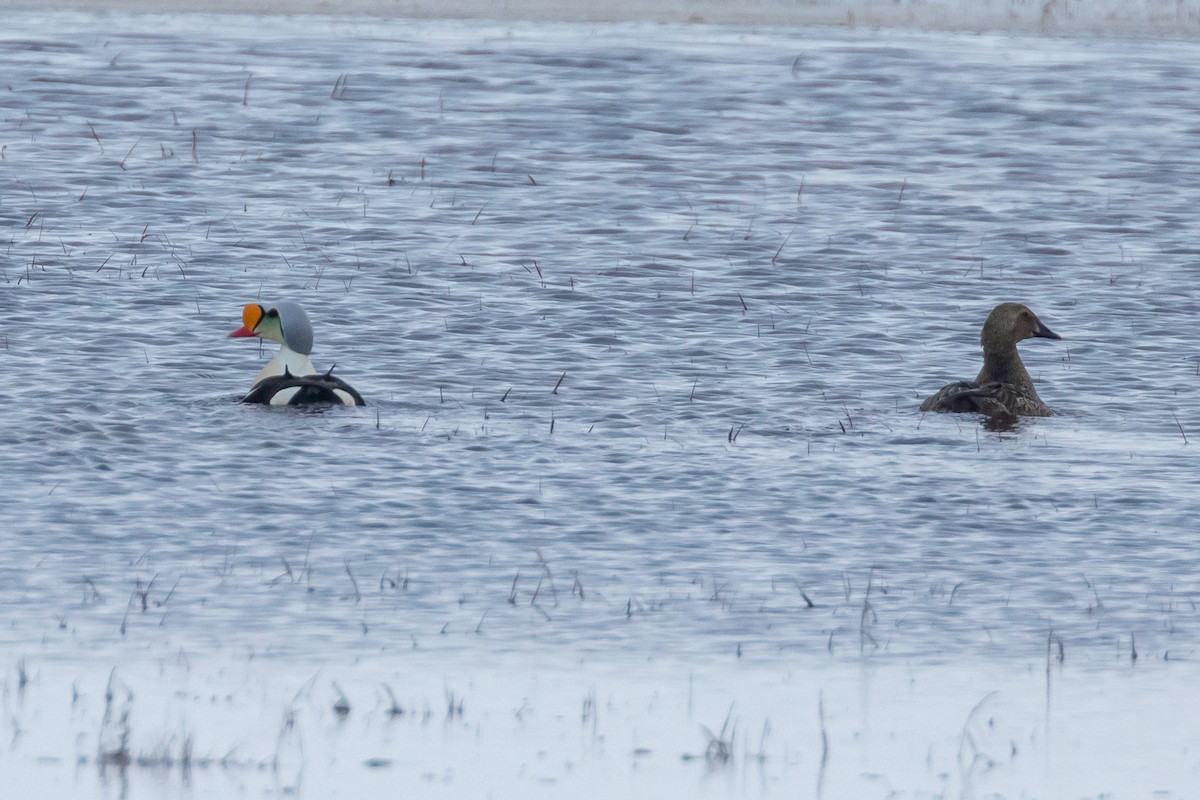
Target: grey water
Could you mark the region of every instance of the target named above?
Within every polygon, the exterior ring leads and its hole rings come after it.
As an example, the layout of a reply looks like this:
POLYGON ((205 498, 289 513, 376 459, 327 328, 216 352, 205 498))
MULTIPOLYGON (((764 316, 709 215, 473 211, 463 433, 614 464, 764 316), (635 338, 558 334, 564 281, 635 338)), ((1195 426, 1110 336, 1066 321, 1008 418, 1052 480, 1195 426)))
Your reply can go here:
MULTIPOLYGON (((1197 546, 1200 351, 1196 175, 1200 169, 1200 48, 1191 40, 1029 37, 860 30, 11 13, 0 36, 0 356, 6 376, 0 462, 0 640, 9 703, 40 664, 64 703, 74 681, 93 685, 88 721, 66 722, 65 775, 104 751, 103 691, 116 674, 209 667, 208 684, 230 669, 299 676, 289 698, 317 668, 404 674, 442 704, 442 676, 465 669, 482 682, 527 681, 542 668, 625 671, 682 695, 688 672, 826 670, 835 683, 867 665, 900 666, 927 675, 1085 663, 1084 681, 1155 668, 1164 696, 1195 682, 1200 568, 1197 546), (1054 416, 995 431, 970 415, 921 415, 920 398, 979 369, 978 328, 995 302, 1025 301, 1065 340, 1024 342, 1022 354, 1054 416), (316 330, 315 362, 355 385, 366 408, 266 409, 237 403, 274 347, 230 338, 243 304, 287 297, 305 304, 316 330)), ((787 781, 710 788, 717 794, 768 794, 791 786, 787 781)), ((126 797, 130 787, 98 782, 84 792, 126 797)), ((28 765, 38 756, 12 744, 7 759, 28 765)))

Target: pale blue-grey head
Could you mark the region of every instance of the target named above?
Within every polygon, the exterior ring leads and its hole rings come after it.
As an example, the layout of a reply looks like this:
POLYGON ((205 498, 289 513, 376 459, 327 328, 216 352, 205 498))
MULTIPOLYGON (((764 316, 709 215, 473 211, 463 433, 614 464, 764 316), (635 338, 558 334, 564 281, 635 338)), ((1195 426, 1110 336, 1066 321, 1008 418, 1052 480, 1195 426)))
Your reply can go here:
POLYGON ((283 339, 287 347, 295 352, 307 355, 311 354, 313 345, 313 334, 311 324, 307 315, 302 306, 292 300, 281 300, 272 307, 278 312, 283 339))

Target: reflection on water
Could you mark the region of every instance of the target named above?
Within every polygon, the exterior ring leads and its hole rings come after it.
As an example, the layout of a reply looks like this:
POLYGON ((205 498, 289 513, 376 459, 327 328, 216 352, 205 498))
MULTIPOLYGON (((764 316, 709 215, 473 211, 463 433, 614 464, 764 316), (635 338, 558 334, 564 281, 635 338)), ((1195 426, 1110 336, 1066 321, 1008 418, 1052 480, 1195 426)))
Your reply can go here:
POLYGON ((220 666, 193 660, 120 667, 114 676, 43 665, 4 725, 22 728, 17 753, 47 757, 6 771, 6 789, 18 797, 181 798, 230 795, 351 797, 407 791, 434 798, 490 795, 543 798, 608 796, 661 797, 672 792, 719 797, 885 797, 902 787, 913 796, 1019 797, 1062 786, 1082 796, 1187 798, 1196 762, 1181 750, 1200 733, 1200 704, 1192 693, 1174 691, 1195 672, 1182 663, 1091 671, 1066 662, 1015 670, 992 663, 932 666, 880 662, 860 670, 810 662, 802 669, 774 666, 647 664, 635 665, 566 664, 548 652, 534 664, 527 654, 474 669, 413 657, 367 657, 354 664, 295 670, 294 665, 227 660, 220 666), (120 747, 126 730, 129 757, 96 764, 96 731, 112 733, 111 746, 120 747), (69 718, 70 745, 48 719, 69 718))
POLYGON ((535 670, 545 651, 630 666, 651 659, 775 669, 798 663, 1025 664, 1057 637, 1070 657, 1104 664, 1136 647, 1142 662, 1194 657, 1197 634, 1196 470, 1188 435, 1199 429, 1195 219, 1200 62, 1195 44, 740 29, 272 19, 267 28, 228 18, 11 16, 0 49, 0 225, 4 238, 0 315, 7 425, 0 451, 0 603, 4 652, 106 678, 115 665, 169 658, 301 665, 421 652, 438 663, 483 666, 501 657, 535 670), (980 319, 998 300, 1030 301, 1066 339, 1060 352, 1026 345, 1023 355, 1043 398, 1063 414, 996 429, 969 415, 920 415, 919 400, 948 381, 975 373, 980 319), (225 340, 244 303, 284 297, 303 301, 316 327, 315 364, 352 378, 373 406, 300 413, 236 405, 267 356, 225 340))

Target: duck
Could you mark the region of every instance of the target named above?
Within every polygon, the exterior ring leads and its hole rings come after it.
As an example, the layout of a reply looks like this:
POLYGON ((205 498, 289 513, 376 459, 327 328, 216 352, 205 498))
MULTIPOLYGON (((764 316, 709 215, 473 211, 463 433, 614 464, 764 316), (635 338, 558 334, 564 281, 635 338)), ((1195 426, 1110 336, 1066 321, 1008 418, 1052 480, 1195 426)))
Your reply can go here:
POLYGON ((987 317, 980 336, 985 358, 983 366, 974 381, 959 381, 947 385, 920 404, 920 411, 980 413, 996 419, 1051 416, 1055 413, 1038 395, 1017 350, 1017 343, 1030 338, 1063 339, 1051 330, 1025 304, 1006 302, 996 306, 987 317))
POLYGON ((244 305, 242 312, 243 325, 229 334, 229 338, 256 338, 279 342, 280 350, 257 375, 250 391, 240 402, 270 405, 300 405, 328 403, 352 406, 366 406, 360 393, 344 381, 333 375, 333 367, 324 373, 318 373, 310 358, 313 342, 313 332, 307 313, 296 301, 284 300, 269 306, 253 303, 244 305))

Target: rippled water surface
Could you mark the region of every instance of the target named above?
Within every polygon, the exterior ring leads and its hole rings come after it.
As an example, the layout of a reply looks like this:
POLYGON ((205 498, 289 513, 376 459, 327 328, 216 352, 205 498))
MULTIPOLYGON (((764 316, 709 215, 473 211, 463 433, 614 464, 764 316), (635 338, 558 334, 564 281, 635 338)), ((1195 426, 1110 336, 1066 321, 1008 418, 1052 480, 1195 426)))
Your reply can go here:
MULTIPOLYGON (((644 677, 682 698, 690 669, 706 671, 711 686, 764 688, 753 676, 819 668, 836 685, 868 664, 927 672, 1044 668, 1047 648, 1108 684, 1137 664, 1165 710, 1194 684, 1198 651, 1200 379, 1200 193, 1200 48, 1193 42, 741 29, 230 18, 11 15, 0 38, 0 346, 4 431, 0 447, 0 652, 8 654, 7 702, 43 669, 63 702, 75 681, 91 686, 91 711, 65 710, 64 739, 91 760, 120 729, 103 700, 112 670, 160 674, 163 704, 205 663, 205 693, 230 671, 251 687, 282 673, 297 679, 257 705, 273 734, 291 697, 415 681, 444 717, 443 675, 465 671, 522 686, 547 663, 644 677), (1063 413, 994 432, 969 415, 920 415, 920 397, 978 370, 978 328, 994 303, 1026 301, 1065 341, 1027 341, 1021 349, 1043 399, 1063 413), (229 338, 244 302, 297 298, 315 322, 317 367, 332 366, 367 397, 367 408, 301 411, 237 405, 272 348, 229 338)), ((767 780, 720 779, 706 793, 755 795, 794 790, 788 770, 767 780)), ((1200 765, 1193 747, 1164 783, 1134 787, 1183 791, 1200 765)), ((556 791, 556 781, 523 771, 504 792, 556 791)), ((761 752, 759 721, 743 720, 744 747, 761 752)), ((569 702, 587 725, 587 677, 569 702)), ((424 788, 462 786, 462 773, 430 777, 424 788)), ((170 750, 180 729, 155 717, 162 743, 170 750)), ((929 777, 928 792, 955 795, 960 785, 929 777)), ((979 684, 952 729, 991 686, 979 684)))

